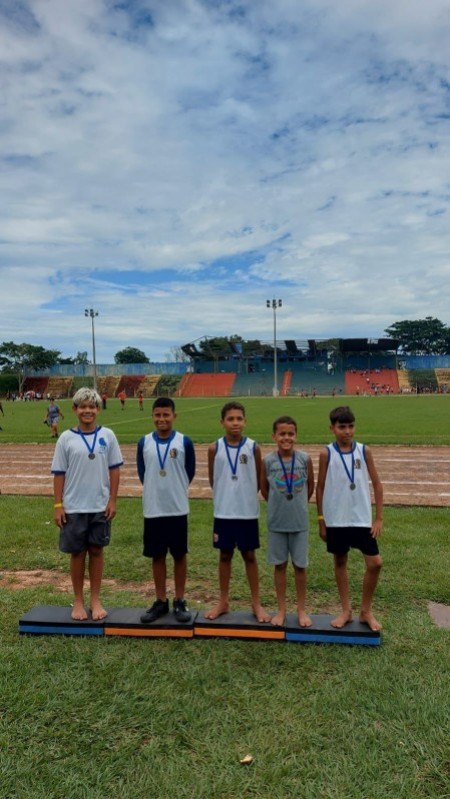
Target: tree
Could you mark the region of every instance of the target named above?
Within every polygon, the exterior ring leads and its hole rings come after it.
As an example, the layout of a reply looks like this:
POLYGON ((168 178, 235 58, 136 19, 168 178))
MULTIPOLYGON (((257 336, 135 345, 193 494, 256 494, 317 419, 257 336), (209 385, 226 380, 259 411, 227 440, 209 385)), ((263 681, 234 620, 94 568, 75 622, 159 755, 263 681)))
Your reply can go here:
POLYGON ((450 352, 450 329, 438 319, 430 316, 422 320, 405 320, 393 323, 389 328, 385 329, 385 333, 391 337, 399 341, 399 348, 403 354, 417 355, 440 354, 445 354, 450 352))
POLYGON ((87 351, 78 351, 74 359, 74 364, 82 365, 86 365, 90 363, 88 358, 88 354, 87 351))
POLYGON ((40 346, 35 346, 27 343, 17 344, 13 342, 3 342, 0 346, 0 365, 2 368, 2 372, 16 375, 19 385, 19 391, 22 391, 27 372, 32 371, 36 371, 48 368, 58 363, 61 353, 56 350, 47 350, 40 346))
POLYGON ((115 353, 114 359, 116 364, 126 364, 149 363, 149 359, 144 352, 136 348, 131 347, 127 347, 115 353))

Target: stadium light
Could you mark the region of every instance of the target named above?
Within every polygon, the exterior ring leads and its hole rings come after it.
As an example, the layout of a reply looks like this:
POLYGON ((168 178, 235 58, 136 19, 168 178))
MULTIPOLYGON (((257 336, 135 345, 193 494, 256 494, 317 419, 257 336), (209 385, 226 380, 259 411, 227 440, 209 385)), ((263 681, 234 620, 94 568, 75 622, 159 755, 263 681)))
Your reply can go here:
POLYGON ((95 342, 95 338, 94 317, 99 316, 98 311, 91 309, 85 309, 85 317, 91 318, 92 328, 92 338, 93 360, 93 378, 94 390, 97 390, 97 374, 96 357, 95 342))
POLYGON ((277 333, 276 326, 276 315, 277 309, 282 307, 282 299, 275 300, 277 299, 268 300, 266 302, 266 306, 268 309, 273 308, 273 375, 274 379, 273 386, 273 397, 279 396, 278 386, 277 363, 277 354, 276 337, 277 333))

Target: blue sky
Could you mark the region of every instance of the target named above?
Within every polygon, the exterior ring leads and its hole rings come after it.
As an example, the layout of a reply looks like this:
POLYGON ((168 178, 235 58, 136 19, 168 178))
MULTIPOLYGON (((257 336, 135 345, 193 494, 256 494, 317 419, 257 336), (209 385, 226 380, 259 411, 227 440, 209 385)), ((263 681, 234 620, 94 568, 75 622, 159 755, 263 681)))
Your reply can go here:
POLYGON ((0 0, 0 61, 3 106, 0 117, 0 276, 3 296, 0 341, 25 341, 57 349, 68 356, 91 349, 91 322, 83 316, 86 306, 99 311, 96 327, 97 361, 106 364, 124 346, 138 346, 153 360, 165 360, 172 348, 202 336, 233 334, 271 340, 273 313, 265 308, 268 297, 284 299, 277 318, 279 338, 380 337, 394 321, 436 316, 449 325, 450 231, 450 7, 447 0, 223 0, 15 0, 0 0))

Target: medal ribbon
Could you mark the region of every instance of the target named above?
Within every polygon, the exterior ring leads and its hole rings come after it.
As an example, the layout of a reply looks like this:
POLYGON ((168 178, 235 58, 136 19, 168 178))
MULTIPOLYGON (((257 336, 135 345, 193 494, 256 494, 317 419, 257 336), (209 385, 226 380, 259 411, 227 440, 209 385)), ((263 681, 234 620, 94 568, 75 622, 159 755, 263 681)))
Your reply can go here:
POLYGON ((88 450, 89 455, 93 455, 95 447, 99 430, 100 430, 100 426, 96 426, 93 439, 92 447, 90 447, 86 437, 84 433, 81 431, 79 427, 78 426, 78 431, 88 450))
POLYGON ((338 445, 335 443, 334 445, 339 454, 346 473, 348 477, 351 486, 355 486, 354 478, 355 472, 355 465, 354 452, 356 445, 354 444, 352 445, 351 456, 351 473, 347 466, 346 460, 338 445))
POLYGON ((169 450, 170 444, 174 437, 175 433, 176 432, 172 432, 167 441, 164 452, 163 457, 161 457, 160 444, 160 440, 156 434, 154 435, 156 446, 158 459, 161 471, 164 471, 165 464, 169 450))
POLYGON ((226 451, 227 457, 233 477, 237 476, 236 475, 240 451, 246 441, 246 438, 241 438, 240 442, 236 449, 236 455, 233 463, 231 458, 230 451, 230 446, 225 437, 223 438, 226 451))
POLYGON ((295 453, 292 454, 292 457, 290 469, 290 474, 289 478, 283 459, 278 452, 278 458, 284 475, 286 487, 286 492, 289 496, 293 494, 294 471, 295 457, 295 453))

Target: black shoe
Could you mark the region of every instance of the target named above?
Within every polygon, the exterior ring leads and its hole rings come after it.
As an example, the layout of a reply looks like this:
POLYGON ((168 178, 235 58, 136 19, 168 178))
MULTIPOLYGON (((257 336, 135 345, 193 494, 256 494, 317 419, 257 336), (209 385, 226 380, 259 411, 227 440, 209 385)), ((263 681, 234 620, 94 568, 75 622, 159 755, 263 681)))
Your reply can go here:
POLYGON ((177 621, 185 623, 191 621, 191 615, 184 599, 175 599, 173 602, 173 612, 175 617, 177 621))
POLYGON ((140 618, 142 623, 150 623, 165 615, 169 613, 169 604, 168 600, 163 601, 158 599, 154 603, 140 618))

